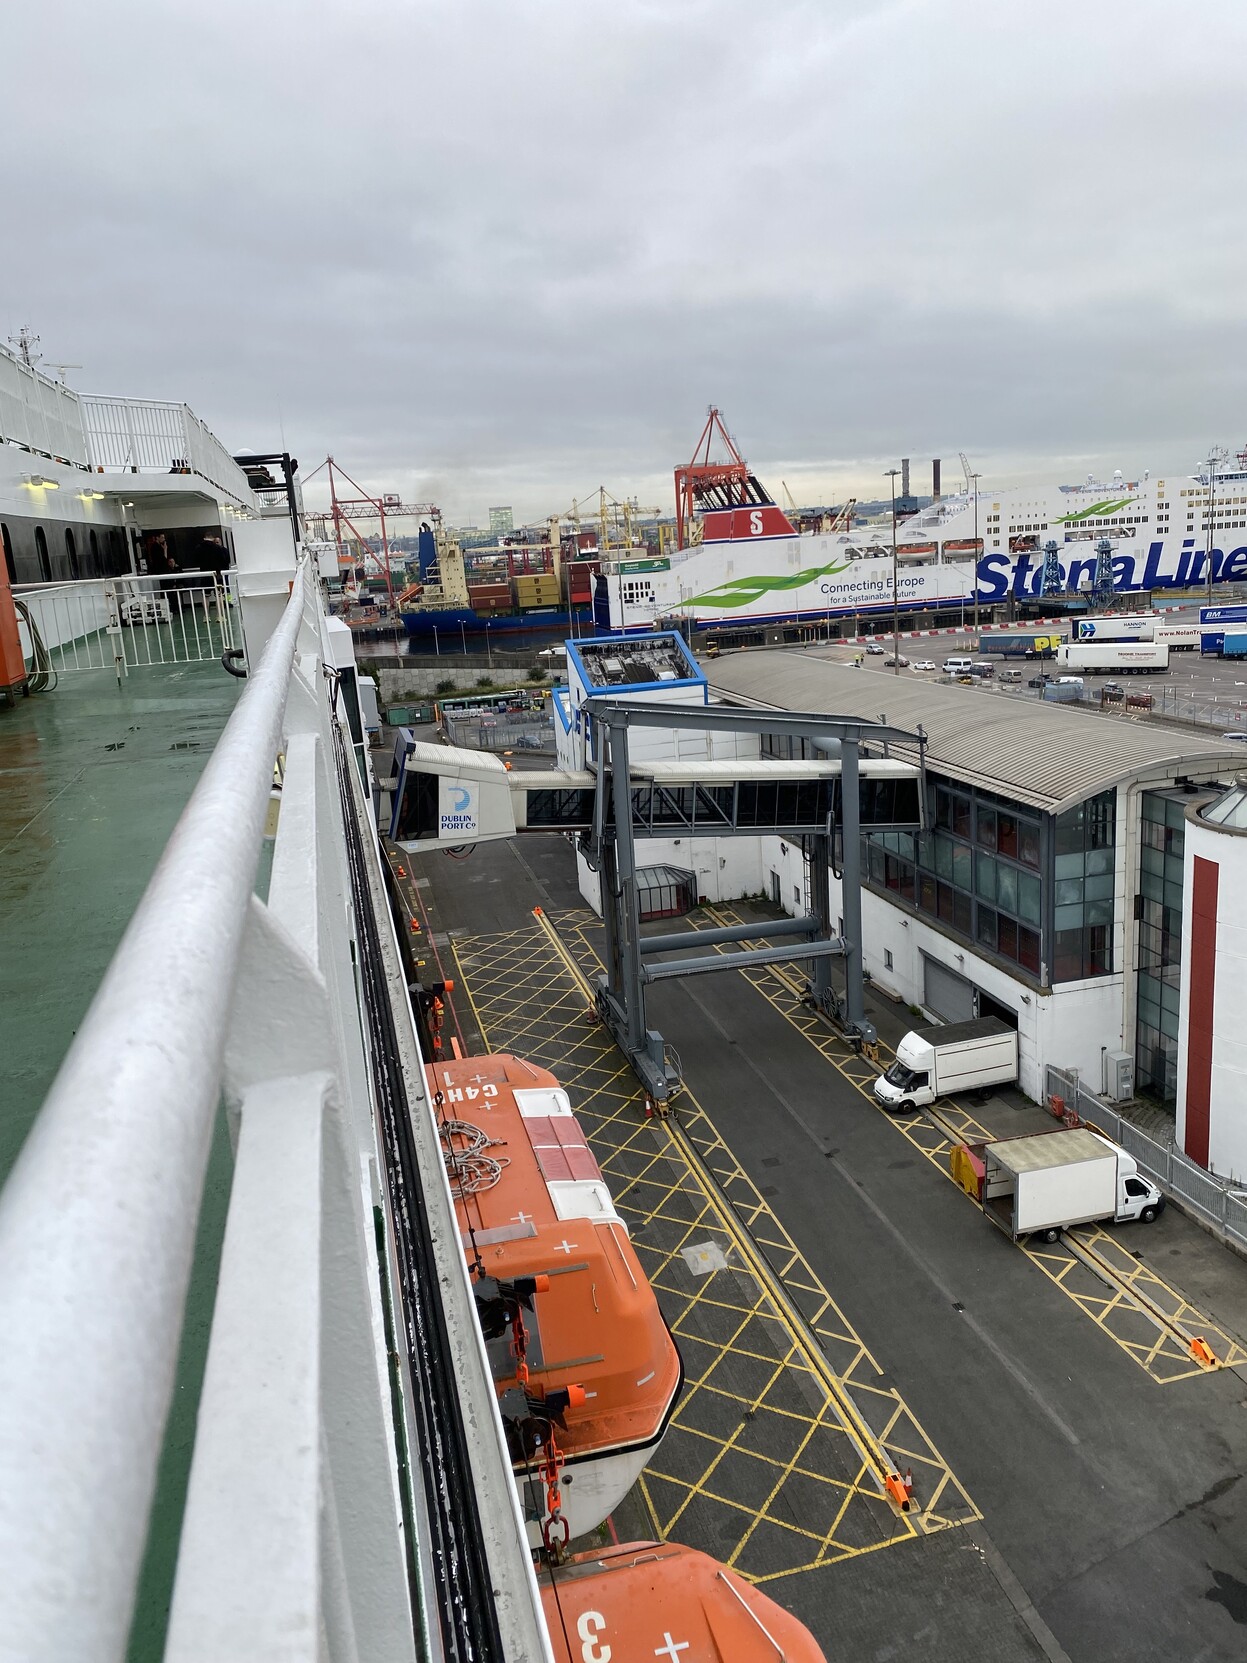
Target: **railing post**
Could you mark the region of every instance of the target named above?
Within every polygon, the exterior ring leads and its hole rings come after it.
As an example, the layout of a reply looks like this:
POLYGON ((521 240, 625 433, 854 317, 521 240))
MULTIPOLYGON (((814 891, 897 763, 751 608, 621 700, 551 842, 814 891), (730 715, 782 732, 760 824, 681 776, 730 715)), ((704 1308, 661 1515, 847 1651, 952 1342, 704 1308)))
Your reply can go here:
POLYGON ((25 1663, 115 1663, 125 1652, 161 1444, 172 1389, 209 1144, 219 1097, 224 1040, 261 840, 303 598, 303 566, 283 617, 191 797, 0 1197, 0 1561, 3 1570, 3 1644, 25 1663))

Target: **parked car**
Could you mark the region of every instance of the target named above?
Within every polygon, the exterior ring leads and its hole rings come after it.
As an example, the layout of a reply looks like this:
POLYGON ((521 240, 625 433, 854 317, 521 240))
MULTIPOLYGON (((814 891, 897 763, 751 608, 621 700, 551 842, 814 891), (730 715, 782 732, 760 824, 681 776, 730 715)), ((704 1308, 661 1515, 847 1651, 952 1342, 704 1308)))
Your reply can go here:
POLYGON ((1048 685, 1052 678, 1044 673, 1041 673, 1028 679, 1027 685, 1032 688, 1041 689, 1048 685))
POLYGON ((1100 689, 1101 695, 1111 698, 1124 697, 1125 689, 1121 683, 1109 680, 1103 683, 1100 689))
POLYGON ((911 668, 918 672, 934 672, 936 669, 936 664, 930 660, 921 660, 913 663, 911 668))
POLYGON ((882 656, 884 652, 883 647, 874 642, 868 642, 865 647, 865 651, 868 655, 875 656, 882 656))
POLYGON ((889 655, 885 659, 885 667, 908 667, 909 661, 906 657, 902 656, 893 657, 889 655))
POLYGON ((1021 684, 1023 680, 1022 672, 1015 668, 1002 670, 999 677, 1000 682, 1006 684, 1021 684))

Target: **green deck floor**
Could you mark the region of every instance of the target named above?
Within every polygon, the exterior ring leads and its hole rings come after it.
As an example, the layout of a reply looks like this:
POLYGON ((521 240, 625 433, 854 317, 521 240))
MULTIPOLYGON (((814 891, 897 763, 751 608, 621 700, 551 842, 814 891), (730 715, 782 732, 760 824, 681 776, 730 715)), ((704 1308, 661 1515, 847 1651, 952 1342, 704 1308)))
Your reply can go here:
MULTIPOLYGON (((184 805, 239 695, 240 684, 214 663, 153 667, 132 672, 120 688, 110 672, 64 675, 56 689, 0 711, 0 1184, 6 1177, 184 805)), ((167 1611, 230 1176, 229 1142, 218 1127, 209 1170, 195 1273, 187 1312, 174 1406, 167 1437, 130 1654, 132 1663, 152 1663, 162 1652, 167 1611)))

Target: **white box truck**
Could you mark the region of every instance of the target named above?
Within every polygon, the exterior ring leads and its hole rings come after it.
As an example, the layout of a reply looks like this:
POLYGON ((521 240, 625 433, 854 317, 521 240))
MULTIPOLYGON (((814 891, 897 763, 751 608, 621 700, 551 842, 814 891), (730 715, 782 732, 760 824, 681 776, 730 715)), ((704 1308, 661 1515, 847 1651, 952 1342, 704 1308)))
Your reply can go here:
POLYGON ((911 1031, 898 1043, 895 1063, 873 1083, 874 1097, 887 1112, 910 1113, 942 1096, 975 1091, 985 1097, 992 1087, 1017 1080, 1018 1044, 1016 1031, 995 1016, 956 1024, 932 1026, 911 1031))
POLYGON ((1166 673, 1169 668, 1169 650, 1166 645, 1147 642, 1103 643, 1096 641, 1080 641, 1061 645, 1057 652, 1057 663, 1062 669, 1075 673, 1166 673))
POLYGON ((1101 1134, 1083 1126, 1004 1140, 981 1147, 983 1166, 981 1202, 985 1214, 1015 1241, 1029 1235, 1054 1243, 1064 1228, 1095 1222, 1153 1221, 1165 1207, 1163 1193, 1139 1172, 1134 1158, 1101 1134))

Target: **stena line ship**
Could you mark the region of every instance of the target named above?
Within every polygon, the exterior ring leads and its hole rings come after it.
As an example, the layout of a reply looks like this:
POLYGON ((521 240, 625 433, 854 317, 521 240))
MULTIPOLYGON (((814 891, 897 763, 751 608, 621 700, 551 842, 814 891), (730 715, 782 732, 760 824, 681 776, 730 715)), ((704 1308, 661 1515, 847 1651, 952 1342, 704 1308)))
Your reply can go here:
MULTIPOLYGON (((943 497, 899 524, 897 534, 897 603, 902 612, 950 613, 978 600, 982 604, 1041 600, 1067 605, 1094 586, 1098 542, 1109 540, 1115 593, 1181 591, 1208 583, 1208 531, 1210 514, 1212 584, 1247 581, 1247 450, 1229 465, 1214 466, 1210 475, 1126 481, 1118 472, 1109 484, 1031 486, 943 497), (1055 543, 1059 579, 1045 574, 1045 549, 1055 543)), ((739 455, 716 410, 712 409, 692 462, 676 470, 676 549, 662 558, 613 560, 598 579, 593 600, 598 628, 627 632, 650 629, 659 619, 685 619, 696 626, 795 623, 892 613, 893 569, 890 524, 858 527, 838 521, 824 531, 800 532, 739 455), (708 452, 716 434, 728 449, 728 461, 710 462, 708 452)))

